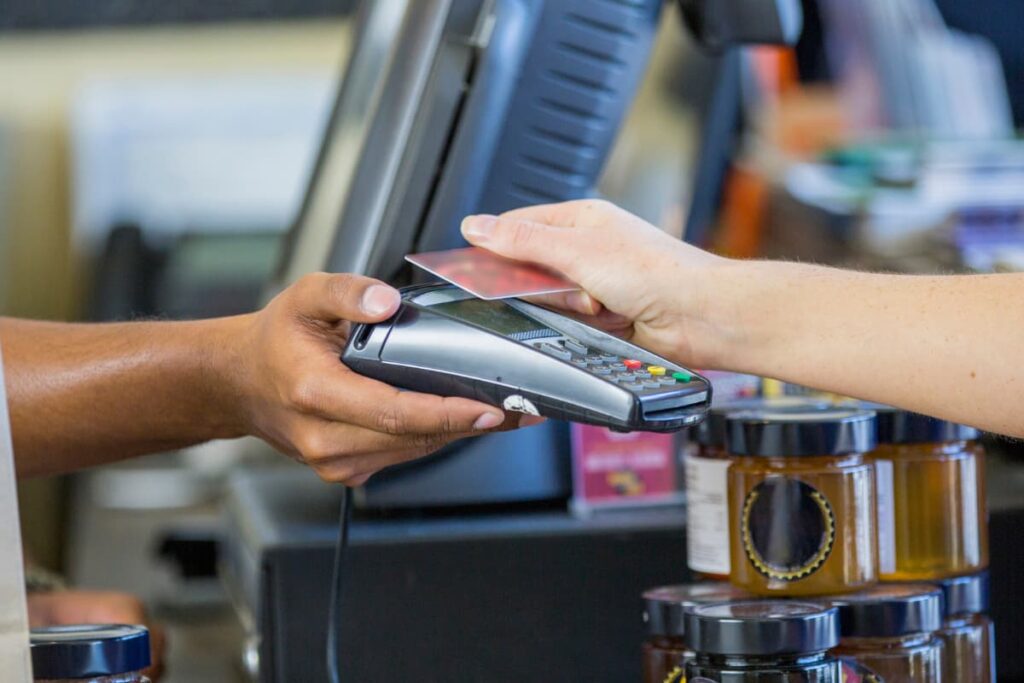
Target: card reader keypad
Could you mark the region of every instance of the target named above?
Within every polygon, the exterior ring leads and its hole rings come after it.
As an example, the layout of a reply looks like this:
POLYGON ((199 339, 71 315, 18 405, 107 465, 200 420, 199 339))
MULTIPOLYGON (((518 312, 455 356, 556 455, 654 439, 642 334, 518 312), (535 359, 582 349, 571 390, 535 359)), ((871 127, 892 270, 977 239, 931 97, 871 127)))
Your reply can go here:
POLYGON ((549 342, 542 342, 539 346, 540 350, 548 354, 566 361, 572 360, 573 356, 572 352, 563 346, 554 344, 549 342))
POLYGON ((574 340, 568 339, 563 340, 563 347, 571 352, 580 356, 585 356, 589 353, 589 349, 584 345, 574 340))
POLYGON ((551 356, 570 362, 576 366, 632 391, 640 393, 664 391, 669 388, 687 384, 690 380, 688 373, 672 372, 663 366, 647 365, 638 360, 625 358, 612 354, 598 352, 573 339, 549 339, 534 344, 535 348, 551 356))

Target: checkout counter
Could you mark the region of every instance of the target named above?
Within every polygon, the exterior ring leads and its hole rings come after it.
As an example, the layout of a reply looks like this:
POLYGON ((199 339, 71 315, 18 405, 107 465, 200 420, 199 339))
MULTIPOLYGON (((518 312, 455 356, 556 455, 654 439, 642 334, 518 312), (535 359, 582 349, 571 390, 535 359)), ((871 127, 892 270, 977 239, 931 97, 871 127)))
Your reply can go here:
MULTIPOLYGON (((555 674, 575 680, 623 681, 640 679, 641 647, 645 637, 640 594, 649 587, 686 581, 686 511, 679 507, 609 511, 582 518, 569 514, 563 504, 535 505, 497 512, 476 509, 427 513, 359 516, 353 521, 348 552, 342 663, 349 680, 551 680, 555 674)), ((229 527, 222 556, 222 574, 247 632, 245 660, 261 683, 323 679, 329 591, 337 532, 337 491, 299 467, 285 470, 240 473, 230 483, 226 510, 229 527)), ((1017 537, 1024 520, 1024 464, 1000 454, 997 442, 988 463, 992 596, 991 616, 996 625, 997 668, 1000 682, 1024 681, 1024 666, 1015 655, 1016 645, 1024 641, 1024 627, 1015 612, 1024 599, 1023 554, 1017 537)))
MULTIPOLYGON (((363 4, 345 77, 327 123, 315 170, 274 280, 282 286, 311 270, 359 271, 403 285, 417 280, 401 259, 407 253, 461 246, 458 221, 467 214, 591 195, 638 87, 662 14, 662 0, 621 3, 582 0, 511 2, 479 0, 403 0, 363 4)), ((359 492, 345 560, 344 612, 341 635, 343 680, 638 680, 645 632, 640 595, 647 587, 687 581, 686 510, 680 506, 573 514, 566 505, 572 490, 567 425, 550 423, 508 434, 486 436, 424 461, 378 474, 359 492)), ((237 468, 224 495, 218 571, 245 632, 237 654, 247 678, 262 683, 325 680, 325 638, 337 536, 339 491, 303 468, 276 465, 237 468)), ((1024 467, 998 455, 990 460, 992 615, 997 625, 1000 681, 1024 680, 1024 666, 1010 657, 1024 632, 1014 612, 1024 597, 1016 532, 1024 521, 1024 467)), ((711 44, 791 40, 800 27, 793 2, 682 1, 681 5, 699 38, 711 44)), ((709 68, 738 68, 736 59, 709 58, 709 68)), ((729 80, 738 89, 738 71, 729 80)))
MULTIPOLYGON (((499 511, 471 510, 358 517, 353 521, 346 553, 342 670, 346 680, 550 680, 555 673, 576 680, 613 681, 637 680, 644 629, 639 616, 639 594, 649 586, 678 581, 685 563, 684 514, 679 508, 620 511, 580 519, 570 515, 562 504, 532 505, 499 511)), ((229 486, 227 509, 229 529, 221 562, 230 594, 248 629, 246 661, 258 665, 258 681, 325 680, 325 632, 337 529, 338 490, 321 483, 313 474, 297 468, 284 472, 252 472, 238 475, 229 486)))

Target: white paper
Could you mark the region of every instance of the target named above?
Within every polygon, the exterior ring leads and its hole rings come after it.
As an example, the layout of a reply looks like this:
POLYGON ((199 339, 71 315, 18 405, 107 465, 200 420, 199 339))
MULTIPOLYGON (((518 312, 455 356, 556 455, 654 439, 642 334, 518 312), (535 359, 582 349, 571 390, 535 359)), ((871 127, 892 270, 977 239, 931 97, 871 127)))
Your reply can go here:
POLYGON ((687 507, 687 563, 691 570, 712 574, 730 574, 729 538, 728 482, 727 473, 730 463, 729 459, 717 459, 697 457, 688 453, 685 458, 685 468, 687 507))
POLYGON ((31 683, 32 679, 29 651, 27 608, 25 594, 24 572, 17 500, 16 480, 1 356, 0 357, 0 670, 4 683, 31 683))

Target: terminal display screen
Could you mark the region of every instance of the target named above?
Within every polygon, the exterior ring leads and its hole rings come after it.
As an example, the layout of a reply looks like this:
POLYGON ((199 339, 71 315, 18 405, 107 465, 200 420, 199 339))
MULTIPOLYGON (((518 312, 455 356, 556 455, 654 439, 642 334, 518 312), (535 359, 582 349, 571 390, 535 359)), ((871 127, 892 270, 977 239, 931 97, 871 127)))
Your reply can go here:
POLYGON ((504 336, 514 337, 548 331, 547 327, 499 301, 491 301, 472 298, 458 301, 446 302, 429 307, 453 318, 479 326, 504 336))

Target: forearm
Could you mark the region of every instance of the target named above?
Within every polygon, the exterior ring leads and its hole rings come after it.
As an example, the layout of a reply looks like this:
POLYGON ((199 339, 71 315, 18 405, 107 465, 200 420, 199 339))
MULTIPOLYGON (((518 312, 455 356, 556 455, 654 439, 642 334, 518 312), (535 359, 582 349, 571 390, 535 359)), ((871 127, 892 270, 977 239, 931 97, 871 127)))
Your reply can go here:
POLYGON ((468 216, 461 230, 469 242, 509 258, 538 263, 565 274, 604 306, 604 312, 564 303, 571 310, 611 329, 621 329, 640 345, 695 367, 731 370, 763 375, 859 398, 888 403, 1000 433, 1024 437, 1024 303, 1024 274, 980 276, 905 276, 859 273, 784 262, 747 262, 722 259, 670 238, 653 226, 604 201, 584 200, 519 209, 499 216, 468 216))
POLYGON ((238 436, 242 430, 240 418, 234 414, 229 384, 231 337, 245 317, 191 322, 141 322, 110 324, 69 324, 0 319, 0 335, 18 473, 23 476, 60 472, 149 452, 179 447, 211 439, 238 436))
POLYGON ((800 264, 763 262, 731 263, 716 283, 708 310, 720 317, 714 328, 728 331, 718 343, 717 365, 848 395, 891 404, 1014 436, 1024 436, 1024 364, 1018 362, 1024 354, 1024 275, 952 276, 912 276, 860 273, 800 264))

